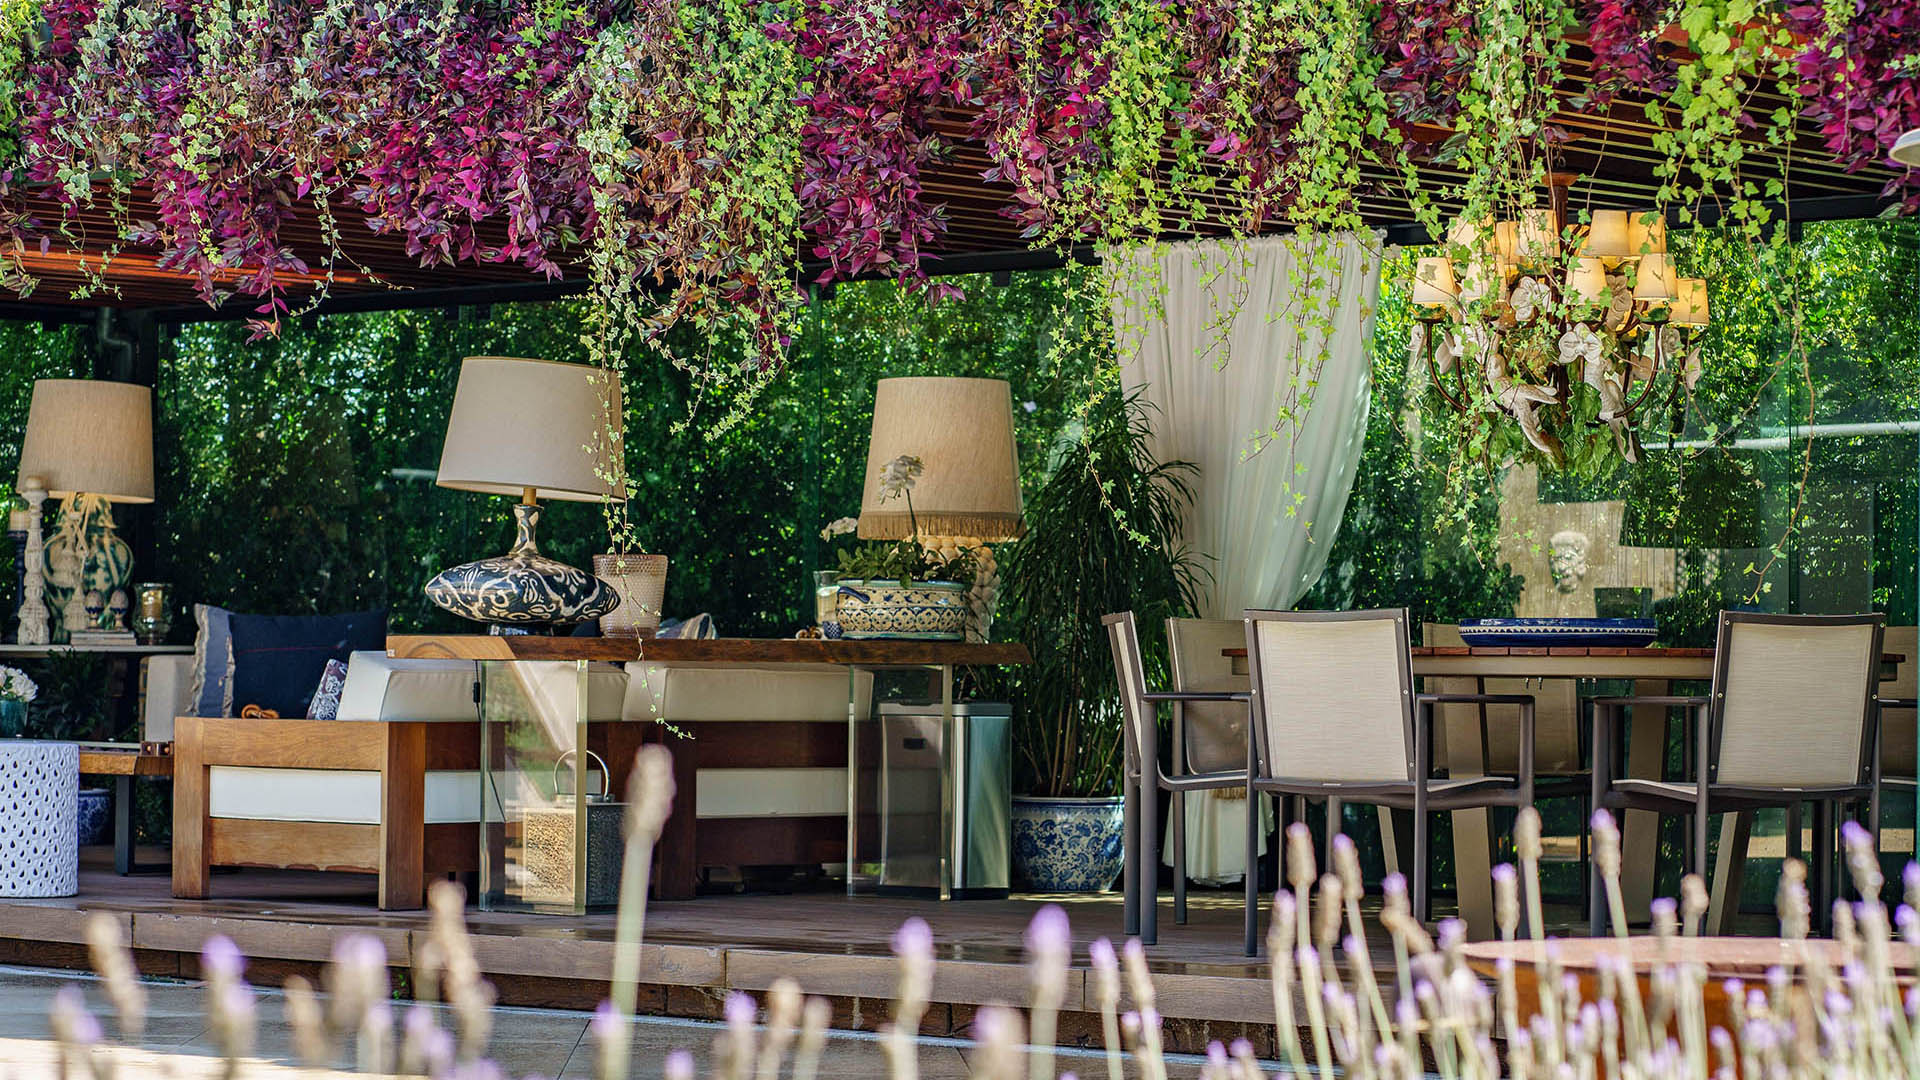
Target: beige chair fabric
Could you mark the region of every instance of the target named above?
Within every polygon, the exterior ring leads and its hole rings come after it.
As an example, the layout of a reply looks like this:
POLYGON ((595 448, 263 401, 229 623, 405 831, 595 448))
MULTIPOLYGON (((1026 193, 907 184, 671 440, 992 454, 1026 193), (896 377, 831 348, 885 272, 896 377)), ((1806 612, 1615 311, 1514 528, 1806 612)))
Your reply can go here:
MULTIPOLYGON (((1572 679, 1484 679, 1485 694, 1524 694, 1534 698, 1536 733, 1535 760, 1536 776, 1566 775, 1581 772, 1582 754, 1578 682, 1572 679)), ((1480 738, 1480 710, 1486 710, 1487 759, 1483 771, 1509 774, 1517 770, 1519 708, 1515 706, 1450 703, 1436 706, 1435 764, 1439 767, 1454 768, 1449 751, 1464 740, 1480 738)), ((1424 623, 1422 641, 1429 646, 1463 646, 1458 625, 1424 623)), ((1435 679, 1426 687, 1435 693, 1480 693, 1479 680, 1467 678, 1435 679)))
POLYGON ((1345 621, 1256 621, 1251 623, 1259 670, 1278 674, 1260 687, 1266 727, 1261 774, 1270 777, 1309 777, 1326 782, 1405 782, 1411 778, 1411 749, 1406 742, 1411 690, 1399 677, 1407 658, 1393 619, 1380 618, 1345 621))
POLYGON ((1714 690, 1725 695, 1716 782, 1723 785, 1766 787, 1837 787, 1861 783, 1861 740, 1869 691, 1877 685, 1878 657, 1874 655, 1875 627, 1869 624, 1824 626, 1734 622, 1725 625, 1726 679, 1714 690))
POLYGON ((191 713, 194 699, 192 692, 196 666, 193 655, 162 654, 143 658, 141 665, 142 695, 142 740, 148 742, 173 742, 174 718, 191 713))
MULTIPOLYGON (((1889 708, 1882 711, 1880 732, 1881 748, 1881 769, 1883 776, 1913 780, 1917 776, 1916 727, 1915 709, 1889 708)), ((1901 655, 1894 679, 1880 684, 1879 697, 1889 699, 1914 699, 1920 696, 1920 682, 1916 677, 1920 670, 1920 629, 1912 626, 1885 627, 1883 639, 1883 652, 1901 655)))
MULTIPOLYGON (((1240 790, 1200 791, 1184 799, 1187 874, 1193 880, 1215 885, 1238 882, 1245 868, 1247 818, 1240 790)), ((1244 624, 1239 620, 1171 618, 1166 621, 1174 691, 1249 691, 1251 678, 1243 672, 1236 674, 1223 649, 1246 647, 1244 624)), ((1227 702, 1186 702, 1176 706, 1190 772, 1235 771, 1245 768, 1247 709, 1243 704, 1227 702)), ((1262 828, 1256 839, 1256 852, 1263 855, 1267 847, 1265 832, 1274 819, 1269 799, 1262 797, 1260 809, 1262 828)), ((1173 866, 1173 821, 1168 822, 1163 862, 1173 866)))
MULTIPOLYGON (((1234 673, 1232 661, 1222 651, 1246 646, 1244 624, 1239 620, 1169 618, 1166 622, 1174 690, 1179 691, 1249 691, 1249 675, 1234 673)), ((1245 768, 1247 708, 1232 702, 1190 702, 1180 705, 1176 713, 1182 718, 1187 769, 1196 772, 1223 771, 1245 768)))

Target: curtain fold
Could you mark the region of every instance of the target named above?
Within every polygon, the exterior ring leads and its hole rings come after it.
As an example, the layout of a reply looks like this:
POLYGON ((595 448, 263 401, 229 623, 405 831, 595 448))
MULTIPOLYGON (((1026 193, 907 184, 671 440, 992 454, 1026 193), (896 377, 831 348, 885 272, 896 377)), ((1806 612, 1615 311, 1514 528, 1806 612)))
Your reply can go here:
POLYGON ((1205 559, 1213 581, 1202 588, 1200 616, 1237 619, 1249 607, 1290 608, 1324 572, 1362 452, 1370 398, 1369 344, 1380 281, 1380 244, 1372 234, 1336 234, 1310 240, 1270 236, 1242 242, 1200 241, 1127 251, 1113 310, 1116 334, 1123 343, 1123 385, 1140 388, 1154 410, 1152 448, 1158 459, 1194 461, 1200 469, 1182 540, 1205 559), (1307 405, 1297 422, 1277 423, 1284 407, 1307 405), (1304 249, 1309 242, 1327 246, 1324 267, 1304 249), (1316 376, 1310 367, 1324 344, 1327 355, 1316 376))
MULTIPOLYGON (((1198 596, 1201 617, 1239 619, 1246 608, 1290 608, 1323 573, 1350 494, 1364 443, 1371 389, 1369 347, 1380 282, 1381 243, 1373 234, 1338 234, 1316 238, 1270 237, 1241 242, 1199 241, 1107 254, 1120 260, 1112 317, 1123 360, 1122 381, 1153 407, 1151 450, 1160 461, 1185 460, 1200 466, 1181 537, 1210 571, 1198 596), (1325 245, 1318 259, 1307 244, 1325 245)), ((1190 877, 1220 884, 1241 879, 1244 871, 1245 804, 1205 791, 1186 803, 1190 877)))

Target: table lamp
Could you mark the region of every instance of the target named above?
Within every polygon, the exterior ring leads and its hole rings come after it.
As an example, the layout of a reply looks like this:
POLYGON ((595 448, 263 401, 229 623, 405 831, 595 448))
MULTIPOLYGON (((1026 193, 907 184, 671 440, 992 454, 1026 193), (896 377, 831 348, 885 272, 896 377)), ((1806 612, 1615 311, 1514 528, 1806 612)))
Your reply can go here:
POLYGON ((493 633, 527 632, 597 619, 618 607, 618 594, 594 575, 539 554, 536 541, 540 498, 574 501, 622 500, 624 477, 609 448, 621 445, 623 415, 618 377, 592 366, 531 359, 483 356, 466 358, 458 381, 436 483, 454 490, 521 497, 514 509, 517 535, 510 553, 444 570, 428 583, 424 592, 435 605, 462 617, 490 624, 493 633))
POLYGON ((997 595, 997 567, 987 544, 1017 538, 1024 530, 1010 386, 1005 380, 949 377, 910 377, 879 380, 857 536, 868 539, 900 539, 912 536, 916 522, 923 546, 950 555, 962 547, 975 550, 976 578, 971 597, 970 640, 986 640, 997 595), (920 458, 924 469, 913 489, 912 519, 902 499, 881 500, 880 475, 885 464, 902 455, 920 458))
POLYGON ((1890 152, 1891 160, 1909 167, 1920 167, 1920 128, 1906 132, 1897 139, 1890 152))
POLYGON ((114 503, 146 504, 154 500, 151 389, 141 385, 94 380, 51 379, 35 381, 15 489, 29 500, 28 581, 24 590, 20 637, 24 644, 30 631, 44 643, 44 615, 36 593, 42 591, 61 610, 63 627, 70 633, 97 628, 85 609, 86 593, 99 592, 102 600, 131 581, 132 550, 115 532, 111 508, 114 503), (65 501, 60 525, 44 547, 44 559, 33 557, 39 544, 39 504, 48 496, 65 501))

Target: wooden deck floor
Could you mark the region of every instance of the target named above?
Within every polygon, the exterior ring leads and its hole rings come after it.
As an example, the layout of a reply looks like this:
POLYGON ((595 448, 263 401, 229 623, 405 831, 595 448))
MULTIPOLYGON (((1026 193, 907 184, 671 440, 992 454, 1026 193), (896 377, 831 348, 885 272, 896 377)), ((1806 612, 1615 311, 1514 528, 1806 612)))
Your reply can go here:
MULTIPOLYGON (((919 915, 935 933, 936 965, 928 1034, 967 1036, 978 1005, 1026 1000, 1021 937, 1034 912, 1044 903, 1059 902, 1069 913, 1076 948, 1060 1039, 1070 1045, 1095 1045, 1100 1026, 1089 991, 1086 946, 1097 937, 1121 938, 1119 895, 1021 896, 1001 901, 939 902, 874 896, 853 897, 825 890, 716 896, 649 905, 640 1011, 657 1015, 717 1019, 729 991, 761 992, 782 976, 796 978, 807 992, 831 998, 839 1029, 870 1030, 887 1018, 897 976, 888 940, 904 919, 919 915)), ((326 960, 337 937, 354 932, 373 935, 385 946, 399 992, 408 993, 412 961, 428 930, 425 912, 378 912, 370 876, 253 870, 216 874, 209 901, 174 900, 165 874, 116 876, 104 851, 88 849, 78 897, 0 901, 0 963, 86 967, 84 923, 96 911, 118 919, 143 971, 157 975, 198 976, 198 953, 208 936, 226 935, 250 958, 249 977, 260 985, 278 985, 290 972, 313 973, 326 960)), ((1265 961, 1241 955, 1239 892, 1194 889, 1188 925, 1173 924, 1170 898, 1162 897, 1159 943, 1147 950, 1171 1049, 1199 1053, 1210 1039, 1250 1038, 1264 1055, 1272 1049, 1272 1002, 1265 961)), ((610 913, 576 917, 474 912, 468 918, 480 963, 505 1004, 590 1008, 606 995, 615 923, 610 913)), ((1391 985, 1387 936, 1370 927, 1375 970, 1391 985)), ((1550 933, 1584 933, 1572 909, 1549 909, 1550 933)))

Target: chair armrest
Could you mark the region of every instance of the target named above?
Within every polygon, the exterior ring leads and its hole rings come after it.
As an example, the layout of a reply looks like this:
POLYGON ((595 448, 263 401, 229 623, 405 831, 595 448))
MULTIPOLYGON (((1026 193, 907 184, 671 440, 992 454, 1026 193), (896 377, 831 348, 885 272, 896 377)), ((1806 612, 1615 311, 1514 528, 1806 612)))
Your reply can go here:
POLYGON ((1245 691, 1185 691, 1183 692, 1149 692, 1142 695, 1143 700, 1151 702, 1247 702, 1250 698, 1250 693, 1245 691))
POLYGON ((1677 706, 1694 707, 1708 705, 1711 699, 1707 696, 1648 695, 1644 696, 1627 695, 1625 696, 1599 697, 1586 699, 1590 704, 1608 707, 1642 705, 1677 706))
POLYGON ((1878 698, 1875 703, 1882 708, 1901 708, 1905 709, 1920 708, 1920 700, 1912 698, 1878 698))
POLYGON ((1536 701, 1532 695, 1516 694, 1442 693, 1422 693, 1417 695, 1417 700, 1422 703, 1468 703, 1520 705, 1536 701))

